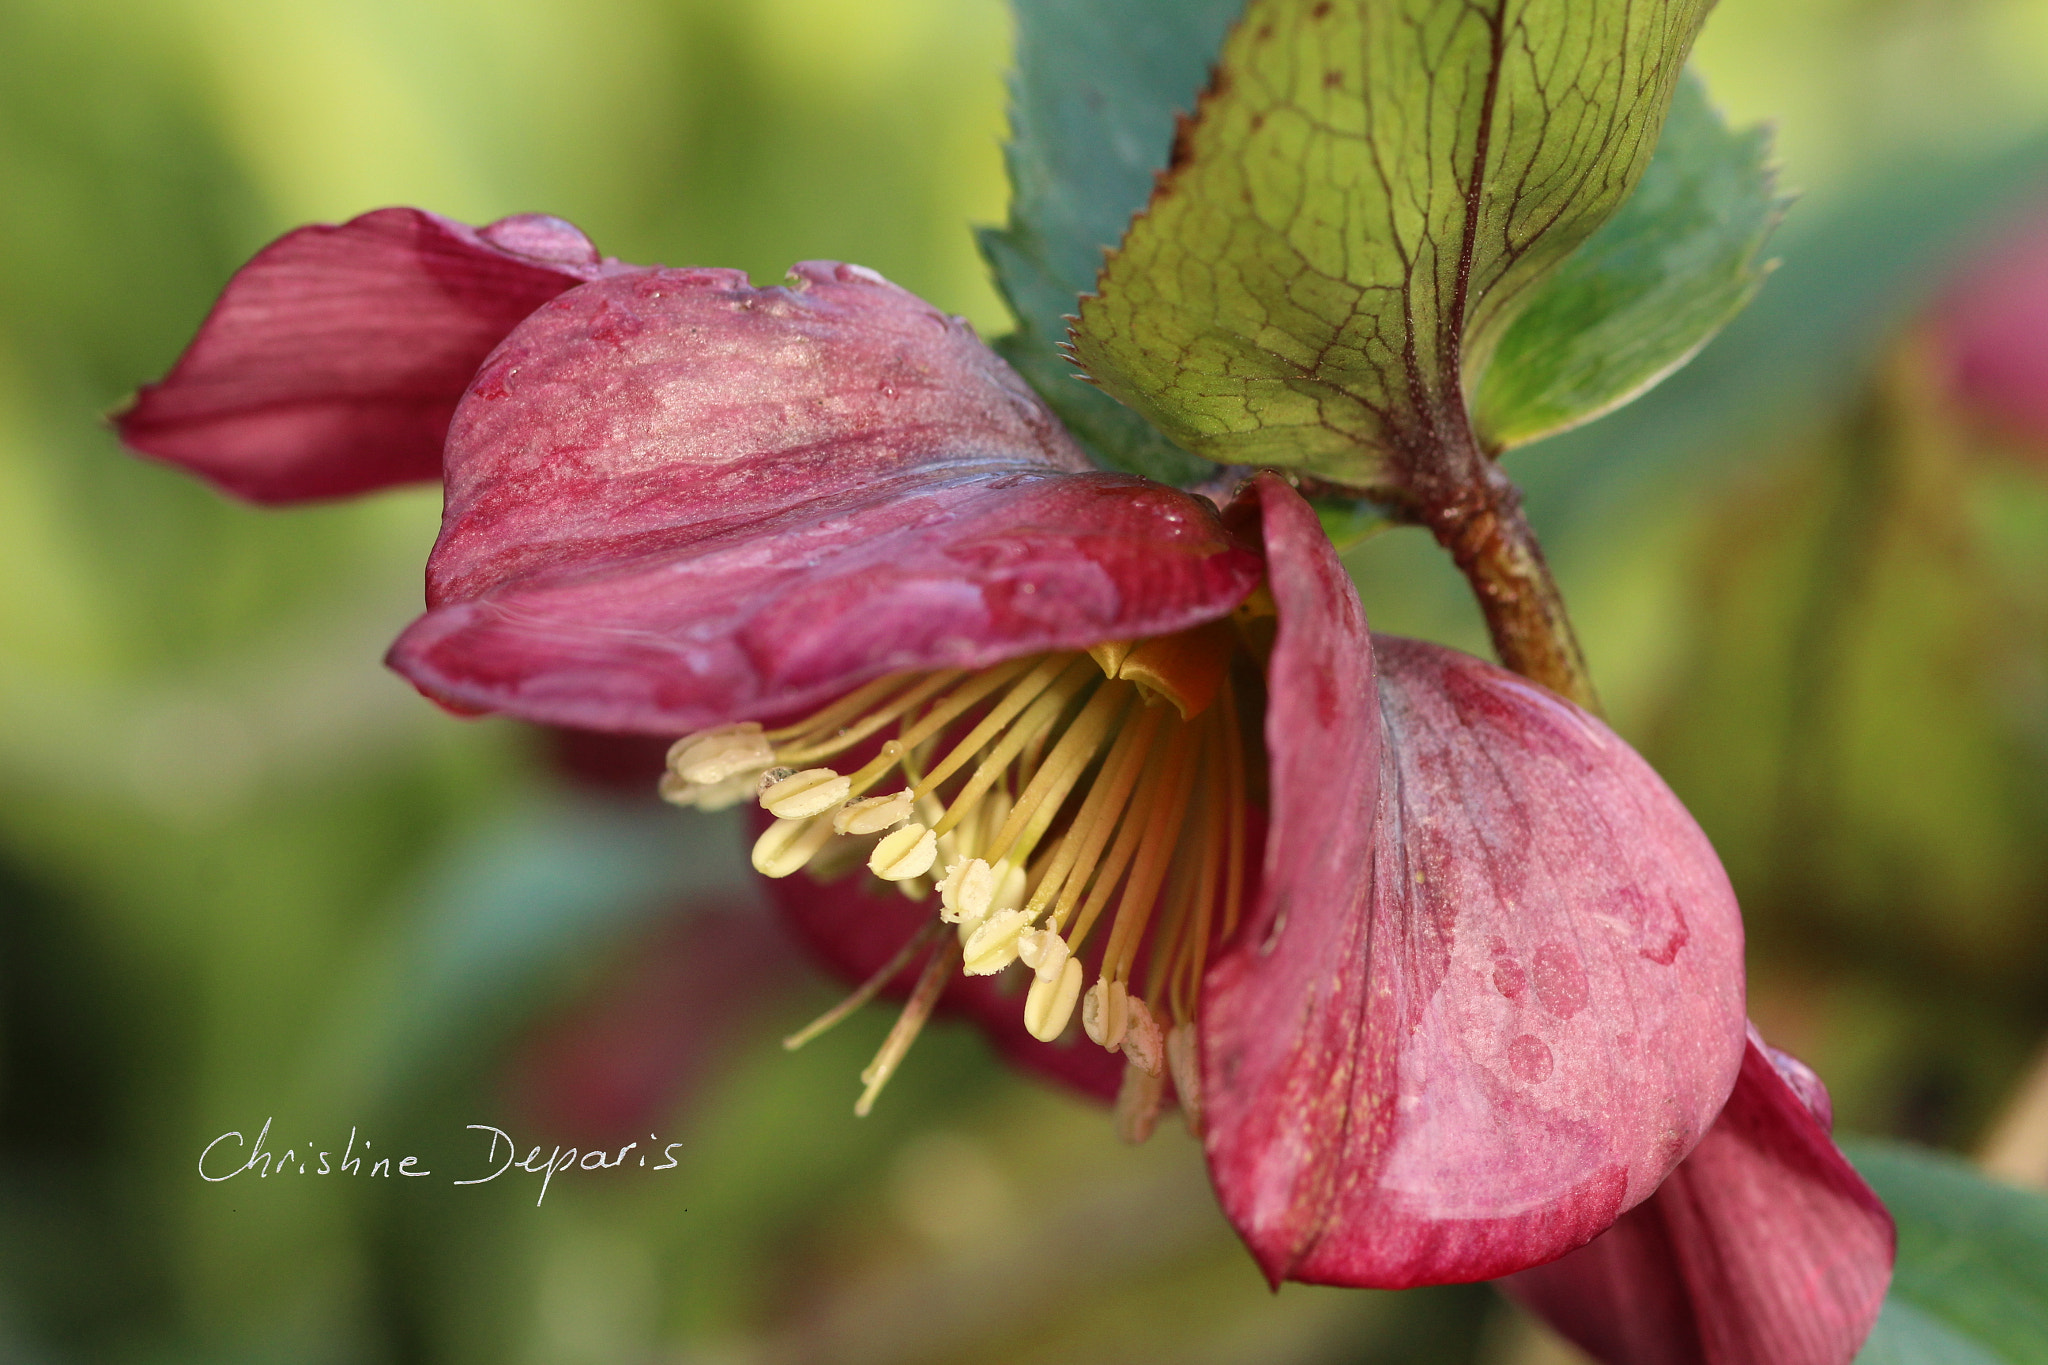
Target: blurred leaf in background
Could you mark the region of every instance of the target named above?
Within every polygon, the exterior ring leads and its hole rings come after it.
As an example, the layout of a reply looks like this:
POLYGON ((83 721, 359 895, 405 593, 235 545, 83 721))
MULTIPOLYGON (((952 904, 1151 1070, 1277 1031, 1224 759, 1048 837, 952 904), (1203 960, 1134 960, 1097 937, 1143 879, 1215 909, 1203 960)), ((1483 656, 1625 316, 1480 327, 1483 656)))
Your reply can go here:
MULTIPOLYGON (((940 1029, 864 1124, 847 1112, 884 1019, 866 1016, 795 1056, 773 1041, 832 996, 788 964, 736 881, 732 834, 622 799, 568 795, 533 735, 438 714, 376 663, 416 605, 437 507, 422 493, 281 515, 249 511, 118 452, 98 418, 172 358, 233 266, 287 227, 405 201, 475 222, 530 209, 565 215, 622 258, 740 266, 767 280, 800 257, 857 259, 997 334, 1009 325, 966 226, 1003 221, 1005 16, 996 0, 442 0, 399 7, 365 0, 15 0, 0 25, 0 707, 0 1358, 60 1361, 1487 1361, 1561 1360, 1478 1288, 1395 1296, 1264 1287, 1203 1189, 1198 1152, 1178 1130, 1125 1152, 1097 1113, 998 1073, 972 1037, 940 1029), (548 1147, 615 1142, 627 1113, 676 1149, 676 1170, 566 1173, 537 1208, 530 1175, 469 1187, 288 1177, 205 1184, 192 1167, 208 1139, 270 1119, 287 1145, 339 1145, 351 1129, 440 1173, 483 1162, 482 1122, 548 1147), (705 1053, 672 1045, 709 1011, 726 1039, 705 1053)), ((1723 0, 1695 55, 1734 128, 1777 115, 1785 182, 1807 194, 1776 244, 1784 265, 1718 343, 1637 406, 1514 455, 1619 726, 1671 775, 1724 852, 1751 914, 1759 1013, 1833 1081, 1847 1125, 1970 1146, 2043 1036, 2043 549, 2048 515, 2039 468, 1998 457, 1950 411, 1904 330, 1962 245, 2048 170, 2048 15, 2030 0, 1723 0)), ((1376 625, 1484 649, 1463 585, 1419 531, 1399 530, 1350 553, 1376 625)), ((1063 95, 1019 89, 1019 111, 1050 119, 1063 95)))

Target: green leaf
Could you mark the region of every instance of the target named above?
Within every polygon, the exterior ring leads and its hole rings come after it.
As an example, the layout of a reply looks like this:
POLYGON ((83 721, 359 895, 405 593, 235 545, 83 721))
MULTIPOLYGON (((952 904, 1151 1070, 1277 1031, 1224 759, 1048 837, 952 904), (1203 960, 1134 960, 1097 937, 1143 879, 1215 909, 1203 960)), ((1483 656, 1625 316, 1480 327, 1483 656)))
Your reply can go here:
POLYGON ((1374 536, 1401 524, 1387 507, 1371 500, 1328 497, 1313 497, 1310 501, 1333 548, 1341 555, 1374 536))
POLYGON ((1108 262, 1073 331, 1076 356, 1089 374, 1187 448, 1222 463, 1278 464, 1354 485, 1403 484, 1437 453, 1472 444, 1463 395, 1539 282, 1616 210, 1646 165, 1706 0, 1253 0, 1148 207, 1108 262))
POLYGON ((1241 0, 1014 0, 1017 42, 1007 163, 1012 190, 1009 224, 980 233, 981 246, 1019 328, 995 345, 1055 410, 1100 463, 1174 483, 1193 483, 1213 474, 1212 466, 1177 447, 1137 413, 1083 382, 1059 350, 1079 296, 1093 289, 1106 250, 1117 242, 1152 190, 1154 173, 1166 163, 1177 111, 1190 110, 1241 0))
POLYGON ((2048 1197, 1989 1181, 1954 1157, 1897 1144, 1862 1141, 1844 1144, 1847 1154, 1894 1214, 1899 1231, 1899 1258, 1892 1286, 1876 1328, 1857 1359, 1858 1365, 2031 1365, 2048 1359, 2048 1197))
POLYGON ((1474 395, 1474 421, 1484 445, 1495 452, 1578 426, 1630 401, 1684 363, 1748 303, 1770 270, 1759 256, 1787 201, 1775 196, 1767 129, 1732 132, 1713 108, 1696 73, 1680 82, 1654 156, 1628 201, 1555 272, 1530 292, 1526 308, 1507 329, 1474 395))

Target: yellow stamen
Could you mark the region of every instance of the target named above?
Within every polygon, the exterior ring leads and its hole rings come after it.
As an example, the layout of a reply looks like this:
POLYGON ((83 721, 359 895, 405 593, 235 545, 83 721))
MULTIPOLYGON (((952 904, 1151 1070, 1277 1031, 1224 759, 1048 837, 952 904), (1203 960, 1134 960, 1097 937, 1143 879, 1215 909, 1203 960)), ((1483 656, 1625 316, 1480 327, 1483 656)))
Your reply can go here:
POLYGON ((913 960, 919 951, 930 944, 938 936, 940 925, 936 921, 925 924, 895 955, 841 1002, 795 1033, 785 1037, 782 1041, 783 1048, 794 1051, 835 1026, 870 1001, 913 960))
POLYGON ((1192 1122, 1199 1122, 1198 1077, 1180 1075, 1193 1064, 1193 1012, 1212 945, 1238 923, 1247 855, 1245 748, 1259 740, 1240 713, 1230 671, 1245 655, 1228 620, 1167 636, 1106 644, 1089 651, 1017 659, 987 670, 894 674, 866 684, 808 717, 776 730, 733 725, 678 741, 663 793, 688 804, 713 804, 741 784, 777 819, 755 842, 754 865, 768 875, 874 875, 934 912, 903 950, 841 1004, 786 1041, 796 1047, 862 1006, 923 953, 930 953, 902 1015, 867 1071, 857 1112, 865 1113, 901 1061, 953 972, 989 976, 1020 960, 1028 970, 1022 1007, 1027 1031, 1048 1042, 1065 1034, 1078 1011, 1086 1035, 1130 1063, 1118 1123, 1128 1137, 1151 1131, 1171 1070, 1192 1122), (873 754, 849 773, 822 762, 860 745, 873 754))
MULTIPOLYGON (((1033 698, 1028 707, 976 770, 936 828, 939 833, 949 832, 1003 774, 1031 739, 1049 730, 1077 693, 1091 681, 1089 664, 1076 658, 1042 694, 1033 698)), ((919 789, 920 796, 933 789, 967 760, 979 745, 973 734, 929 774, 919 789)))
POLYGON ((1028 907, 1036 914, 1051 904, 1054 924, 1063 924, 1080 894, 1141 773, 1153 738, 1163 719, 1163 712, 1148 708, 1140 712, 1131 728, 1120 734, 1072 825, 1063 837, 1028 907), (1069 877, 1078 868, 1082 870, 1080 877, 1069 877))

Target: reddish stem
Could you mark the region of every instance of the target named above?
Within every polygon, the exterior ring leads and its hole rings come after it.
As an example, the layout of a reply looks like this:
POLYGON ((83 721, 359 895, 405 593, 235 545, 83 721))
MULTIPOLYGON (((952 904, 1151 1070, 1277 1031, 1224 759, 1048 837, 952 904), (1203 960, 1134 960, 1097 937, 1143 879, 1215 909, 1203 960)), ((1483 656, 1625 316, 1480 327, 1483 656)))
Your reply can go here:
POLYGON ((1560 592, 1522 509, 1520 491, 1495 461, 1474 450, 1461 464, 1462 478, 1428 482, 1411 491, 1419 519, 1428 526, 1469 582, 1486 622, 1501 665, 1547 687, 1596 715, 1600 713, 1598 698, 1560 592))

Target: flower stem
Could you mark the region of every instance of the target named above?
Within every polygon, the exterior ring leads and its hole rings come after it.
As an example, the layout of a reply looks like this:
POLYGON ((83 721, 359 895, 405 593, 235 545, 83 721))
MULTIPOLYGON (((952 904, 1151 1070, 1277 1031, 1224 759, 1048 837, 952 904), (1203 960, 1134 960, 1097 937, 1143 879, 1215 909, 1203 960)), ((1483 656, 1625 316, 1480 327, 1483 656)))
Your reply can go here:
POLYGON ((1560 592, 1522 509, 1520 491, 1494 460, 1478 455, 1468 466, 1470 477, 1460 480, 1441 497, 1430 497, 1424 488, 1416 511, 1468 580, 1485 619, 1498 657, 1505 667, 1560 694, 1593 714, 1600 714, 1598 698, 1560 592))

